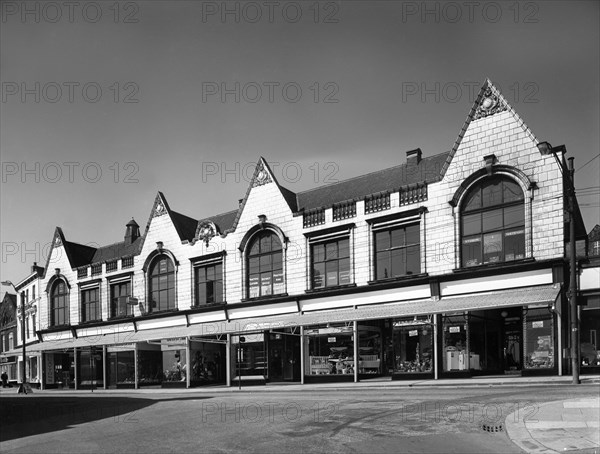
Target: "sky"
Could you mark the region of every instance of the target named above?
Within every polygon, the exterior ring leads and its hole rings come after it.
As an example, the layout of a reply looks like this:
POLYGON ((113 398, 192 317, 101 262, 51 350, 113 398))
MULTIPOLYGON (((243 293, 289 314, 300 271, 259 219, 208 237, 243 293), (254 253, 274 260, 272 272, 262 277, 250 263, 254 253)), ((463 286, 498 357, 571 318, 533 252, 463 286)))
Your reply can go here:
POLYGON ((263 155, 281 185, 297 192, 406 162, 406 151, 419 147, 428 157, 451 149, 484 80, 489 77, 539 140, 566 146, 568 156, 574 157, 579 202, 588 232, 599 222, 600 1, 476 2, 336 1, 105 1, 58 2, 0 0, 0 155, 2 166, 0 205, 1 279, 17 283, 29 275, 33 261, 44 267, 56 225, 62 228, 68 241, 98 246, 122 241, 126 223, 133 217, 144 229, 157 191, 163 191, 172 209, 198 219, 235 209, 245 193, 256 161, 263 155))

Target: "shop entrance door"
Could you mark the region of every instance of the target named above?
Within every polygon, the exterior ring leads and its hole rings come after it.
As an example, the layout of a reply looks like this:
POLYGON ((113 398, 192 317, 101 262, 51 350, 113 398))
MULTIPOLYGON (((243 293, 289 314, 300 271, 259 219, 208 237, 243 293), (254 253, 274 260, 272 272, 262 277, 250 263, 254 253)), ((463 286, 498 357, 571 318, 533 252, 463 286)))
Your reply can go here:
POLYGON ((522 321, 520 316, 515 316, 513 317, 507 317, 504 322, 504 326, 503 335, 504 339, 503 358, 504 374, 520 374, 522 367, 522 321))
POLYGON ((300 337, 295 335, 288 335, 281 333, 270 333, 269 337, 268 356, 269 378, 271 382, 296 381, 300 381, 300 337))

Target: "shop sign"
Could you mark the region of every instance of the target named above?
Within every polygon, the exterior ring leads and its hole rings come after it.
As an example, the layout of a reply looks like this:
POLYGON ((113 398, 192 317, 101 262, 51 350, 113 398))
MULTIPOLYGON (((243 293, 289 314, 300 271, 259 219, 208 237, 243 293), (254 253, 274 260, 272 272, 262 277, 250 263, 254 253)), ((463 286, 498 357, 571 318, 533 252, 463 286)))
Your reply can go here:
POLYGON ((449 332, 452 333, 460 333, 460 326, 450 326, 449 328, 449 332))
POLYGON ((328 337, 328 343, 335 343, 336 341, 336 337, 328 337))
POLYGON ((533 321, 532 324, 532 328, 543 328, 544 326, 544 322, 542 321, 533 321))
POLYGON ((409 337, 419 336, 418 335, 418 330, 410 330, 409 333, 409 337))

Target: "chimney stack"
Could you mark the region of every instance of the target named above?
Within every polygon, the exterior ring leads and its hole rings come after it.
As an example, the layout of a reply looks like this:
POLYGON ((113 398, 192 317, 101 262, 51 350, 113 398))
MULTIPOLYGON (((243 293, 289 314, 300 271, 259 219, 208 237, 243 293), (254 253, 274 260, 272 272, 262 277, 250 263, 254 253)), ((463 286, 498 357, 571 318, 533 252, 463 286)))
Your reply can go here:
POLYGON ((37 265, 37 262, 34 262, 32 267, 31 268, 31 272, 34 273, 38 273, 39 276, 43 275, 44 269, 44 268, 37 265))
POLYGON ((411 150, 406 152, 407 160, 407 165, 410 166, 415 166, 419 164, 421 160, 422 154, 422 152, 420 148, 416 148, 418 149, 411 150))
POLYGON ((133 219, 126 224, 125 242, 129 244, 133 243, 140 235, 139 230, 139 226, 136 221, 132 218, 133 219))

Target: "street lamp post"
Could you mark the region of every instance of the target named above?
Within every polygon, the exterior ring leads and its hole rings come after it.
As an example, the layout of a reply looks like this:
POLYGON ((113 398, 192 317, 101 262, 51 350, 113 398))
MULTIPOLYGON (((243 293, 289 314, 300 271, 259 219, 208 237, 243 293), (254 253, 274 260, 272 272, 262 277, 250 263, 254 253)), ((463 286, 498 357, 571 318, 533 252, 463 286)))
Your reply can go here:
MULTIPOLYGON (((25 302, 23 297, 21 297, 21 317, 22 351, 23 358, 22 362, 21 377, 22 377, 21 382, 18 389, 18 394, 27 394, 26 381, 26 350, 25 329, 26 331, 25 322, 25 302)), ((10 281, 2 281, 1 284, 5 286, 12 286, 18 299, 19 294, 14 284, 10 281)))

